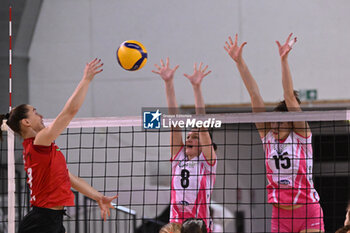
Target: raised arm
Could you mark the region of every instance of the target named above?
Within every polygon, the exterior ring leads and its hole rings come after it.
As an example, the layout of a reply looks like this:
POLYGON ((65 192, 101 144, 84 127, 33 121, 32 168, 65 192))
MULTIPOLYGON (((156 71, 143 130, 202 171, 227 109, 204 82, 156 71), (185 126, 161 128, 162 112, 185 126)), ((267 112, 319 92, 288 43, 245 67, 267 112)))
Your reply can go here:
MULTIPOLYGON (((180 65, 176 65, 172 70, 169 66, 169 58, 166 58, 166 62, 165 66, 163 60, 160 60, 161 66, 158 66, 156 63, 155 66, 158 70, 152 70, 152 72, 157 74, 160 75, 163 80, 164 80, 167 100, 167 101, 169 112, 167 113, 172 114, 177 114, 178 112, 178 106, 176 101, 174 85, 173 81, 174 75, 179 66, 180 65)), ((173 128, 172 126, 170 141, 171 147, 171 151, 172 159, 177 154, 183 145, 182 134, 181 129, 178 127, 173 128)))
MULTIPOLYGON (((225 43, 224 47, 228 54, 235 62, 245 86, 249 94, 251 99, 252 111, 255 112, 264 112, 266 111, 264 102, 262 98, 257 84, 255 80, 251 74, 242 56, 243 48, 248 42, 243 42, 239 47, 237 44, 238 36, 236 33, 235 37, 235 41, 233 42, 231 37, 229 37, 229 41, 225 43)), ((264 137, 269 130, 269 124, 263 123, 255 123, 261 137, 264 137)))
POLYGON ((93 80, 94 76, 102 71, 101 67, 104 65, 97 58, 92 61, 86 65, 83 77, 74 92, 65 105, 63 109, 52 123, 47 127, 42 130, 36 135, 34 143, 36 145, 40 145, 49 146, 61 133, 65 129, 76 114, 82 105, 84 101, 90 82, 93 80))
MULTIPOLYGON (((197 70, 197 63, 194 64, 194 71, 192 75, 184 74, 184 76, 188 78, 190 81, 192 85, 194 93, 195 103, 196 114, 205 114, 205 107, 204 100, 202 94, 201 87, 201 83, 204 77, 211 73, 211 71, 206 71, 208 67, 209 66, 205 66, 202 70, 202 62, 201 62, 197 70)), ((216 154, 214 149, 212 145, 212 141, 209 133, 207 128, 202 127, 199 131, 199 142, 202 148, 202 151, 204 155, 210 164, 214 164, 216 160, 216 154)))
MULTIPOLYGON (((288 111, 298 111, 298 112, 302 111, 299 103, 294 93, 294 89, 293 84, 290 68, 288 62, 288 57, 290 50, 291 52, 292 47, 297 40, 296 36, 291 40, 292 32, 288 37, 283 45, 280 44, 279 41, 275 41, 278 47, 281 60, 282 79, 282 83, 285 101, 288 109, 288 111)), ((311 132, 307 122, 293 122, 294 131, 305 137, 311 136, 311 132)))
POLYGON ((69 172, 70 181, 73 188, 82 194, 96 201, 98 204, 100 208, 101 212, 101 218, 103 218, 105 222, 108 214, 109 217, 110 215, 110 208, 114 208, 111 203, 112 201, 118 197, 117 195, 110 197, 105 196, 101 193, 99 192, 91 186, 84 180, 74 175, 69 172))

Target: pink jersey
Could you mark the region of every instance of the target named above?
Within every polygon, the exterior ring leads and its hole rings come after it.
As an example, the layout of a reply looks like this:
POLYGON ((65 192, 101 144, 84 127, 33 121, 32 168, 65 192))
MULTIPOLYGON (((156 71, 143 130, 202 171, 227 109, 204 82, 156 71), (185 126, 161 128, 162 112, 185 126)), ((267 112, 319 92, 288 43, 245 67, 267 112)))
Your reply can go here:
POLYGON ((266 158, 266 164, 267 178, 269 183, 267 186, 269 203, 276 203, 289 205, 294 204, 314 203, 319 201, 319 197, 314 187, 312 178, 313 158, 311 139, 311 135, 307 138, 304 137, 292 131, 287 138, 283 141, 276 140, 271 131, 262 139, 266 158))
POLYGON ((188 160, 186 156, 184 147, 183 146, 172 161, 172 171, 171 194, 171 201, 170 222, 176 222, 180 223, 189 218, 200 218, 204 220, 209 231, 211 227, 211 219, 209 209, 211 194, 215 182, 216 166, 216 160, 214 165, 209 164, 202 152, 198 157, 188 160))

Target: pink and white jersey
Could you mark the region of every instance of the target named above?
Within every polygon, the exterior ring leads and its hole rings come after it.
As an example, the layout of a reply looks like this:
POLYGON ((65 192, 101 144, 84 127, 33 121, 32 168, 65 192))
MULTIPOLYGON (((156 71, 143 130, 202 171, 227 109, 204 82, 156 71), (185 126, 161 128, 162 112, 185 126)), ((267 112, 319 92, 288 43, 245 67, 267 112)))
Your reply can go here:
POLYGON ((172 164, 171 200, 170 222, 176 222, 180 223, 189 218, 200 218, 204 220, 209 231, 211 227, 211 221, 209 209, 211 193, 215 182, 216 170, 216 162, 212 165, 210 165, 202 153, 198 157, 188 160, 186 156, 184 147, 183 146, 173 160, 171 160, 172 164))
POLYGON ((313 164, 313 156, 311 140, 312 136, 306 138, 292 131, 287 138, 283 141, 275 139, 271 131, 262 139, 262 141, 266 157, 265 161, 266 165, 267 177, 269 183, 267 186, 269 203, 276 203, 289 205, 296 204, 314 203, 319 201, 319 197, 318 194, 314 188, 312 176, 313 164))

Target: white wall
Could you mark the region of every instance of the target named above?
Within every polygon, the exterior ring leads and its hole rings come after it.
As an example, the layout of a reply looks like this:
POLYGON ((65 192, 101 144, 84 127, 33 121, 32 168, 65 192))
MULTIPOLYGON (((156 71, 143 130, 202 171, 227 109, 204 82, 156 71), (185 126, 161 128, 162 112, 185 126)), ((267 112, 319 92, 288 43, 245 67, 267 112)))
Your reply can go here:
POLYGON ((189 83, 181 74, 192 72, 193 63, 201 61, 209 65, 213 73, 203 82, 203 90, 206 104, 220 104, 250 102, 234 64, 222 47, 228 36, 238 32, 240 41, 247 41, 244 56, 261 89, 265 101, 276 101, 282 98, 279 58, 275 40, 283 41, 291 31, 299 38, 289 57, 295 82, 295 89, 317 88, 319 92, 319 99, 348 99, 347 86, 350 71, 348 58, 350 54, 348 43, 350 36, 348 11, 350 2, 345 0, 331 1, 308 0, 288 1, 273 0, 269 1, 253 0, 248 1, 230 0, 212 1, 208 0, 176 1, 152 0, 145 1, 129 0, 88 0, 62 1, 47 0, 43 3, 30 51, 29 79, 30 83, 30 103, 34 105, 47 117, 55 117, 80 80, 86 62, 97 56, 103 59, 105 64, 104 71, 92 84, 88 96, 79 116, 96 116, 139 115, 142 106, 166 106, 163 82, 151 72, 154 63, 159 63, 159 59, 169 56, 172 64, 180 64, 175 83, 179 105, 193 104, 193 94, 189 83), (149 59, 147 64, 142 70, 135 72, 125 71, 119 67, 115 56, 115 52, 119 44, 128 39, 140 40, 149 51, 149 59))

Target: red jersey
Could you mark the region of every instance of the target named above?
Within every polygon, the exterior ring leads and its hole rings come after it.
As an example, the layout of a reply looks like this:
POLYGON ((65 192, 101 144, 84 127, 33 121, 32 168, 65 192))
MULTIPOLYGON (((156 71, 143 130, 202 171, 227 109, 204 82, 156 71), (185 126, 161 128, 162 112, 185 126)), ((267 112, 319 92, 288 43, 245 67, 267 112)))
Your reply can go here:
POLYGON ((53 143, 49 146, 41 146, 33 144, 35 138, 28 138, 23 141, 23 147, 24 149, 23 153, 24 167, 28 177, 27 182, 30 188, 31 200, 30 199, 31 204, 38 207, 49 208, 57 206, 74 206, 74 195, 71 190, 71 185, 67 167, 65 159, 62 153, 56 144, 53 143))

